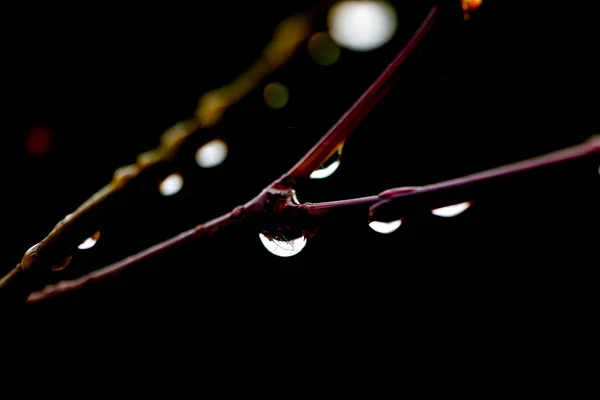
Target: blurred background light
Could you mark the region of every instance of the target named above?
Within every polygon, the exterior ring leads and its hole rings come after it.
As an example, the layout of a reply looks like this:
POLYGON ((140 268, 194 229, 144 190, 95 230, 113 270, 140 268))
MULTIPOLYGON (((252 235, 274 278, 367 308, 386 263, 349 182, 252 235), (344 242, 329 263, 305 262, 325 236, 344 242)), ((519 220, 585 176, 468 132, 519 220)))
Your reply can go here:
POLYGON ((263 96, 266 103, 270 108, 275 109, 279 109, 284 107, 287 103, 289 99, 289 95, 287 87, 282 84, 278 82, 273 82, 266 85, 263 91, 263 96))
POLYGON ((331 38, 327 32, 316 32, 310 39, 308 43, 308 49, 309 53, 316 63, 325 66, 335 63, 339 58, 341 50, 337 43, 331 38))
POLYGON ((197 164, 201 167, 206 168, 210 168, 215 167, 219 165, 224 161, 227 156, 228 152, 228 146, 223 140, 215 139, 211 141, 198 148, 195 158, 197 164))
POLYGON ((174 173, 165 178, 159 185, 159 189, 160 193, 164 196, 170 196, 175 194, 179 192, 183 185, 183 178, 180 174, 174 173))
POLYGON ((362 1, 352 0, 338 2, 329 10, 328 17, 329 34, 334 41, 341 46, 356 51, 370 51, 379 48, 389 41, 393 36, 397 28, 397 14, 395 9, 391 4, 386 1, 362 1))

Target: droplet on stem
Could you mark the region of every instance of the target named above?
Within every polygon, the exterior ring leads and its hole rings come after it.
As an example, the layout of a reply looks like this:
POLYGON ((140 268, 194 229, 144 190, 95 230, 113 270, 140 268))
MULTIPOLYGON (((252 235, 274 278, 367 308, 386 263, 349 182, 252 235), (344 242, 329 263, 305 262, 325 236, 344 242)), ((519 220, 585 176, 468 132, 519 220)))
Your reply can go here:
POLYGON ((395 231, 400 227, 402 223, 402 218, 397 220, 388 222, 377 221, 373 221, 369 222, 369 226, 376 232, 383 234, 387 234, 391 233, 395 231))
POLYGON ((166 177, 159 185, 159 189, 160 193, 164 196, 171 196, 177 193, 182 189, 183 183, 183 178, 179 173, 175 173, 166 177))
POLYGON ((280 239, 276 239, 272 237, 269 237, 263 233, 259 233, 259 237, 262 243, 269 252, 280 257, 290 257, 300 253, 305 246, 307 242, 307 238, 303 235, 297 238, 290 240, 280 239))
POLYGON ((93 235, 82 242, 78 247, 78 249, 83 250, 91 248, 96 244, 100 236, 100 232, 98 229, 93 235))
POLYGON ((310 175, 310 179, 321 179, 326 178, 332 175, 338 168, 340 164, 341 157, 342 151, 342 146, 337 151, 324 162, 319 169, 314 170, 310 175))
POLYGON ((433 215, 449 218, 454 217, 462 213, 468 209, 473 203, 469 201, 465 202, 456 204, 443 207, 434 209, 431 211, 433 215))

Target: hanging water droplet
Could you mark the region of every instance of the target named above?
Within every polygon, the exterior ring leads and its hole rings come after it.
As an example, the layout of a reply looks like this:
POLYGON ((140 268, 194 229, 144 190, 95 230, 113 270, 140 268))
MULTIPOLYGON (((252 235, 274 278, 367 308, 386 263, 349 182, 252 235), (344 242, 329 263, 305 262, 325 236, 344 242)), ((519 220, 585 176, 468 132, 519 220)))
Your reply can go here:
POLYGON ((72 259, 73 258, 72 255, 66 257, 57 264, 52 267, 52 271, 60 271, 64 269, 68 266, 72 259))
POLYGON ((377 221, 373 221, 369 222, 369 226, 376 232, 383 234, 387 234, 391 233, 395 231, 400 227, 402 223, 402 218, 397 220, 388 222, 377 221))
POLYGON ((174 173, 165 178, 159 185, 159 189, 160 193, 164 196, 170 196, 175 194, 179 192, 183 185, 183 178, 179 173, 174 173))
POLYGON ((82 242, 77 248, 83 250, 87 249, 92 248, 97 242, 100 236, 100 231, 96 231, 93 235, 82 242))
POLYGON ((315 170, 310 174, 310 178, 315 179, 321 179, 326 178, 332 175, 338 168, 340 164, 342 150, 342 146, 322 164, 320 168, 315 170))
POLYGON ((465 202, 448 206, 443 207, 434 209, 431 211, 433 215, 449 218, 454 217, 462 213, 468 209, 473 203, 469 201, 465 202))
POLYGON ((293 256, 297 254, 306 246, 307 240, 304 235, 298 238, 290 240, 280 239, 276 239, 272 237, 269 237, 262 233, 259 233, 259 237, 262 243, 268 251, 275 255, 282 257, 289 257, 293 256))
POLYGON ((210 168, 215 167, 219 165, 224 161, 227 156, 228 152, 228 147, 226 143, 222 140, 218 139, 213 140, 208 142, 199 148, 198 149, 195 156, 196 163, 201 167, 206 168, 210 168))

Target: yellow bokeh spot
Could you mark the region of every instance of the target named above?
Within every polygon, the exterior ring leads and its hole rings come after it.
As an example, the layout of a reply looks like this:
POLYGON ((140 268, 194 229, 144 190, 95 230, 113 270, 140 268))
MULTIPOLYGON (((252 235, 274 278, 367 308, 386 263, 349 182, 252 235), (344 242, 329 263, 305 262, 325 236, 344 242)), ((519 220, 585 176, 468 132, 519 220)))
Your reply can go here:
POLYGON ((318 32, 311 37, 308 43, 308 52, 317 63, 324 66, 333 64, 338 60, 341 51, 339 46, 334 42, 327 32, 318 32))
POLYGON ((266 103, 270 108, 277 109, 281 109, 287 104, 289 99, 289 95, 287 87, 282 84, 278 82, 273 82, 266 85, 263 91, 263 96, 266 103))

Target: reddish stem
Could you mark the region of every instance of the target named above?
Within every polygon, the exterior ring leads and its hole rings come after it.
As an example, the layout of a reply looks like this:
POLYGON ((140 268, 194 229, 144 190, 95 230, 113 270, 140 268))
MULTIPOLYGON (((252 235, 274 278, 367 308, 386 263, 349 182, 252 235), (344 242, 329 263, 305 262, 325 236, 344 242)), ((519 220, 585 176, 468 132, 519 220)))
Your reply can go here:
POLYGON ((313 147, 282 179, 289 177, 294 178, 307 177, 335 152, 339 149, 349 135, 388 92, 396 81, 399 69, 422 41, 430 30, 439 14, 440 6, 434 5, 423 22, 405 46, 389 64, 379 76, 347 111, 313 147))
MULTIPOLYGON (((420 187, 402 188, 387 190, 376 196, 328 202, 296 204, 290 201, 282 202, 280 212, 297 209, 304 213, 294 213, 296 225, 309 224, 311 219, 351 210, 367 219, 370 215, 366 212, 371 207, 371 218, 384 221, 396 219, 398 214, 407 211, 402 209, 403 201, 409 201, 427 209, 434 202, 440 205, 450 205, 449 200, 453 201, 456 194, 471 190, 473 186, 484 182, 492 184, 500 179, 590 156, 600 154, 600 137, 596 137, 578 145, 534 158, 459 178, 420 187)), ((113 276, 138 263, 170 249, 185 241, 214 234, 217 230, 245 218, 271 212, 271 208, 267 207, 269 194, 281 195, 283 199, 288 192, 275 189, 271 186, 245 205, 237 208, 231 212, 192 229, 130 257, 74 280, 64 281, 54 285, 50 285, 41 291, 31 294, 28 299, 28 303, 35 303, 68 292, 80 289, 91 282, 113 276)))

